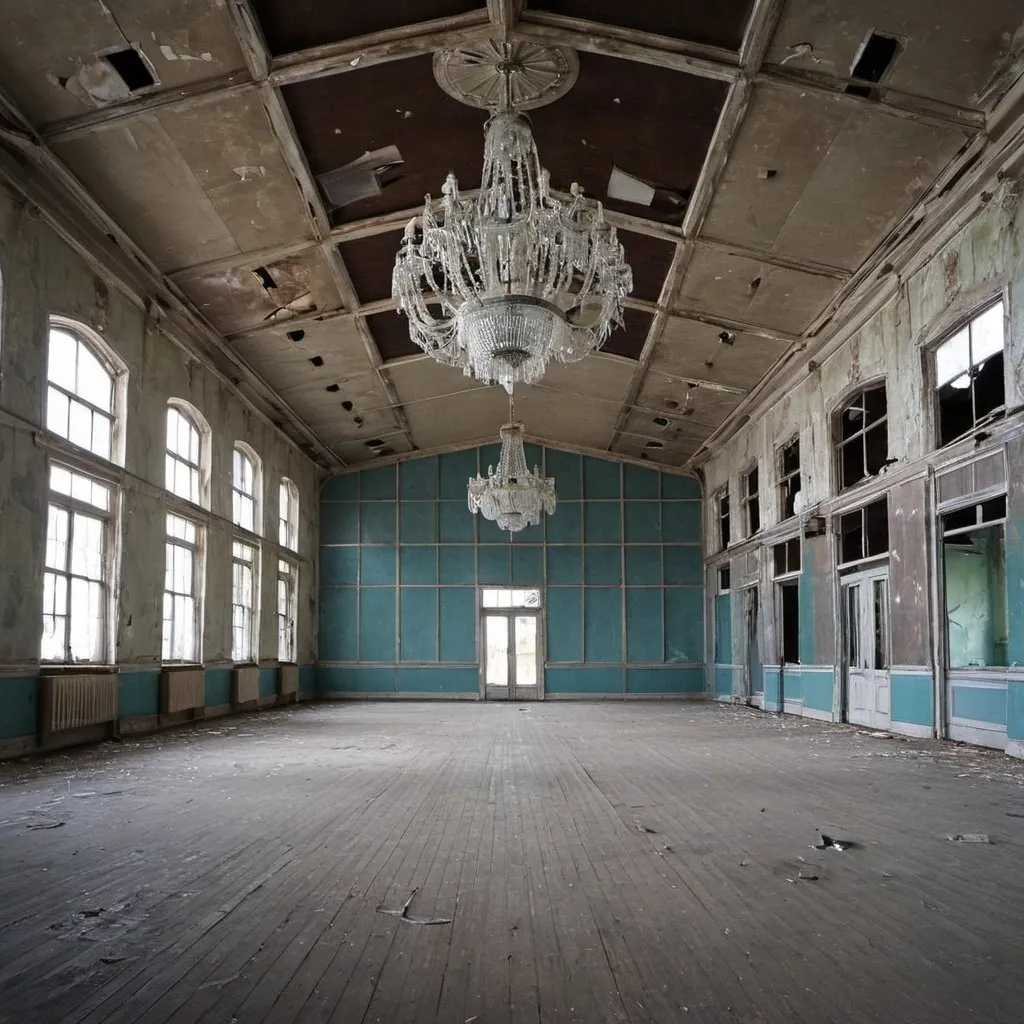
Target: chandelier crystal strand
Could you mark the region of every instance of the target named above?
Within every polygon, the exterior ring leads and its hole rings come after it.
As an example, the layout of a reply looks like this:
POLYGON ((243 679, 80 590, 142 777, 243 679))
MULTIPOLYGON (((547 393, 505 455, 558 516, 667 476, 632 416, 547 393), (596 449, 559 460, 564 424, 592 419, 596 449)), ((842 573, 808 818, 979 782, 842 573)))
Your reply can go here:
POLYGON ((408 222, 393 273, 393 295, 397 308, 409 318, 411 340, 437 361, 462 368, 466 375, 487 383, 501 383, 510 394, 514 384, 536 382, 552 359, 573 363, 602 345, 616 325, 621 325, 623 301, 632 289, 632 275, 614 227, 607 225, 601 204, 588 201, 574 182, 568 203, 551 197, 548 173, 541 166, 529 121, 511 107, 509 82, 515 63, 506 59, 504 104, 486 124, 482 186, 476 198, 463 199, 453 173, 444 182, 439 219, 429 194, 421 218, 408 222))
POLYGON ((523 440, 525 427, 515 421, 514 410, 510 399, 510 421, 500 428, 501 452, 496 473, 493 466, 489 466, 487 478, 479 475, 468 480, 468 508, 475 514, 479 512, 488 520, 496 522, 501 529, 514 534, 527 526, 540 524, 541 513, 553 514, 556 507, 555 479, 542 477, 536 466, 531 473, 527 467, 523 440))

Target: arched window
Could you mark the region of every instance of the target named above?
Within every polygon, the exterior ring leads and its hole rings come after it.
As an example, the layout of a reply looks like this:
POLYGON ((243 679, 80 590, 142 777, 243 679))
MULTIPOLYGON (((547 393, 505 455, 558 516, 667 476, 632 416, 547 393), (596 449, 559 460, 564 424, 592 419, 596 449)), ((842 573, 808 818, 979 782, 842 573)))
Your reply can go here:
POLYGON ((165 464, 165 488, 175 495, 196 504, 206 506, 208 502, 208 470, 209 428, 202 416, 194 407, 178 399, 172 399, 169 403, 167 415, 167 434, 165 464))
POLYGON ((835 426, 839 489, 844 490, 865 479, 880 473, 888 458, 887 400, 885 381, 863 388, 844 404, 836 415, 835 426))
POLYGON ((55 317, 50 320, 48 345, 46 419, 47 429, 103 459, 121 461, 117 420, 120 403, 120 383, 125 371, 124 366, 91 331, 71 321, 55 317))
POLYGON ((279 490, 279 544, 291 550, 298 550, 299 496, 297 487, 288 477, 282 477, 279 490))
POLYGON ((232 471, 232 517, 235 525, 254 533, 261 533, 262 476, 260 459, 251 447, 242 442, 238 442, 234 445, 232 471))

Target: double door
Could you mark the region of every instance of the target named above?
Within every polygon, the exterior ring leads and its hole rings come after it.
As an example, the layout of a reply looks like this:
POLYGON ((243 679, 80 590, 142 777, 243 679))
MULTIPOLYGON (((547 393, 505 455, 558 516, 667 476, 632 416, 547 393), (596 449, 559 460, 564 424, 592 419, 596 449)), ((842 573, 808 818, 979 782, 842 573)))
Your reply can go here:
POLYGON ((871 728, 888 730, 891 723, 889 663, 890 638, 889 631, 889 585, 887 568, 850 575, 842 579, 842 593, 846 721, 871 728))
POLYGON ((539 611, 521 609, 484 609, 482 622, 484 694, 486 699, 513 700, 535 700, 541 698, 539 624, 539 611))

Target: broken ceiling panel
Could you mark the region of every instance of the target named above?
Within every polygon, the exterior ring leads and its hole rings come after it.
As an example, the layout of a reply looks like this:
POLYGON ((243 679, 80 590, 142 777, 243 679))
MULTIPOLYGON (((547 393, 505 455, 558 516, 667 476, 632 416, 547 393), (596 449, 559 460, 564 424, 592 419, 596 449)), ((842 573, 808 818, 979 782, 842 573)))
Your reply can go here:
POLYGON ((633 298, 657 302, 676 251, 675 243, 662 239, 629 231, 619 230, 618 237, 625 250, 626 258, 631 267, 633 276, 633 298))
POLYGON ((402 243, 403 229, 366 236, 342 243, 339 247, 351 280, 361 302, 365 303, 390 298, 392 290, 392 274, 397 253, 402 243))
POLYGON ((600 350, 608 355, 616 355, 633 360, 638 360, 649 333, 653 315, 643 310, 628 308, 623 311, 623 326, 616 326, 600 350))
POLYGON ((611 454, 669 467, 682 467, 697 450, 700 444, 692 440, 681 441, 658 449, 649 448, 645 439, 623 434, 616 441, 610 449, 611 454))
POLYGON ((369 464, 380 459, 398 456, 414 454, 416 450, 403 434, 393 434, 380 439, 385 443, 380 447, 368 446, 365 442, 357 441, 339 442, 332 448, 344 462, 350 466, 369 464))
POLYGON ((81 114, 106 104, 163 89, 183 87, 208 78, 217 78, 245 67, 226 5, 203 0, 184 0, 171 6, 158 0, 112 0, 108 2, 61 4, 58 12, 53 5, 32 0, 11 0, 3 6, 3 31, 0 35, 0 87, 14 98, 37 127, 81 114), (153 73, 157 84, 133 93, 126 81, 116 72, 117 54, 135 47, 142 66, 153 73), (104 55, 115 54, 113 62, 104 55))
POLYGON ((271 52, 280 55, 390 29, 403 25, 459 15, 484 6, 477 0, 404 0, 398 3, 349 2, 345 3, 324 3, 320 0, 253 0, 253 5, 271 52))
POLYGON ((772 250, 788 257, 853 270, 866 259, 900 217, 908 211, 964 144, 966 136, 955 130, 945 130, 865 106, 853 107, 842 98, 805 93, 763 84, 757 88, 704 229, 712 237, 772 250))
POLYGON ((283 321, 312 312, 325 312, 337 307, 337 295, 330 272, 321 253, 315 250, 309 253, 286 258, 273 263, 251 268, 235 268, 223 271, 179 275, 177 282, 203 315, 223 334, 229 334, 259 325, 268 321, 283 321))
MULTIPOLYGON (((1016 61, 1019 74, 1024 53, 1024 11, 1019 0, 977 0, 971 3, 943 3, 940 14, 935 5, 914 0, 862 0, 856 4, 838 0, 786 4, 767 57, 769 62, 844 77, 849 76, 872 32, 897 39, 901 48, 880 81, 910 93, 962 106, 981 106, 987 86, 1004 77, 1002 73, 1016 61)), ((989 109, 998 96, 989 96, 984 104, 989 109)))
POLYGON ((676 378, 702 380, 747 392, 790 347, 787 343, 755 335, 732 331, 697 321, 672 316, 668 321, 654 353, 639 404, 656 408, 660 406, 644 398, 658 376, 666 374, 676 378))
POLYGON ((744 396, 740 394, 729 394, 698 386, 688 390, 680 400, 679 409, 659 414, 646 409, 632 409, 624 426, 627 432, 643 436, 665 444, 699 442, 712 430, 718 427, 739 403, 744 396), (667 419, 669 424, 659 425, 655 420, 667 419))
POLYGON ((630 0, 629 4, 617 0, 541 0, 530 8, 661 35, 692 42, 738 50, 753 0, 726 0, 713 4, 668 3, 663 0, 630 0))
POLYGON ((680 308, 736 320, 773 330, 796 334, 803 332, 839 289, 841 282, 835 279, 768 265, 749 259, 698 246, 684 276, 678 303, 680 308))

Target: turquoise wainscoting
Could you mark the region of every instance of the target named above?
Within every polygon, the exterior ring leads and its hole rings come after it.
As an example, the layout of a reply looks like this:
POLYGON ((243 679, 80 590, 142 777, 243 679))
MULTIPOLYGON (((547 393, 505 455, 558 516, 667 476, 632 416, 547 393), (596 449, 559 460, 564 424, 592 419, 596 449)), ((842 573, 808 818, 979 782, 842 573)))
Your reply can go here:
POLYGON ((1019 757, 1024 757, 1024 680, 1009 680, 1007 690, 1007 752, 1019 757))
POLYGON ((528 444, 527 461, 556 478, 559 502, 555 516, 510 538, 494 525, 466 511, 467 478, 497 463, 500 448, 493 445, 354 472, 330 479, 323 488, 321 510, 319 658, 318 689, 325 695, 473 695, 479 692, 478 589, 485 586, 539 587, 543 591, 546 694, 553 697, 588 695, 651 696, 703 694, 704 610, 700 492, 693 478, 528 444))
POLYGON ((205 696, 205 704, 206 708, 226 707, 231 704, 232 690, 232 675, 233 669, 229 667, 212 667, 206 669, 204 674, 205 696))
POLYGON ((780 667, 776 665, 762 665, 762 680, 763 708, 767 711, 780 711, 779 701, 780 693, 780 667))
POLYGON ((260 669, 259 678, 259 698, 263 700, 275 699, 277 695, 278 671, 277 667, 265 667, 260 669))
POLYGON ((733 666, 716 664, 714 667, 714 695, 716 699, 727 700, 731 700, 733 695, 733 666))
POLYGON ((25 676, 0 677, 0 741, 23 737, 34 736, 37 730, 37 684, 35 675, 25 676))
POLYGON ((1006 748, 1009 735, 1009 701, 1011 684, 1003 674, 995 673, 972 677, 970 673, 957 670, 947 674, 947 690, 949 733, 951 739, 1002 749, 1006 748))
POLYGON ((834 669, 829 666, 817 666, 801 665, 801 684, 804 716, 834 720, 834 669))
POLYGON ((158 669, 119 670, 118 683, 118 715, 120 719, 129 719, 156 716, 159 712, 159 682, 160 674, 158 669))
POLYGON ((931 737, 934 731, 934 685, 932 673, 926 668, 917 669, 900 666, 890 671, 890 728, 894 732, 921 737, 931 737))

